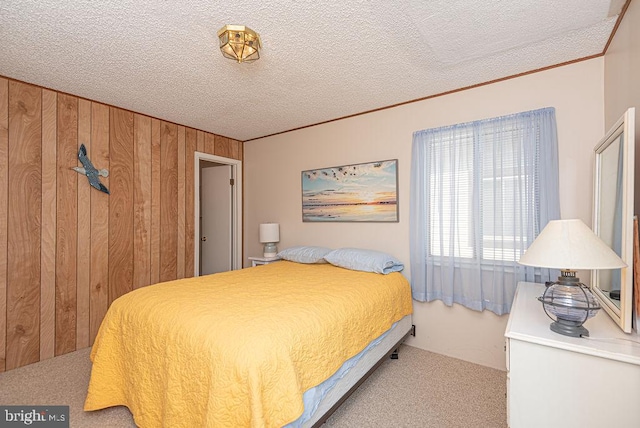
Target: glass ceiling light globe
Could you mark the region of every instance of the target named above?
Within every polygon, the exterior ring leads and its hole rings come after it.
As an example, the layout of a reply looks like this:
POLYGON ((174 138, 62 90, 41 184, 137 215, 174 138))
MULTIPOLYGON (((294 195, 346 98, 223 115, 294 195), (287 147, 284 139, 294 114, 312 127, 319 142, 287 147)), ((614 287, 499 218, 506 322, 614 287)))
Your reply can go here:
POLYGON ((248 63, 253 62, 260 58, 261 40, 259 34, 248 27, 240 25, 226 25, 218 31, 218 35, 220 44, 220 49, 224 57, 230 59, 234 60, 240 63, 244 62, 248 63))

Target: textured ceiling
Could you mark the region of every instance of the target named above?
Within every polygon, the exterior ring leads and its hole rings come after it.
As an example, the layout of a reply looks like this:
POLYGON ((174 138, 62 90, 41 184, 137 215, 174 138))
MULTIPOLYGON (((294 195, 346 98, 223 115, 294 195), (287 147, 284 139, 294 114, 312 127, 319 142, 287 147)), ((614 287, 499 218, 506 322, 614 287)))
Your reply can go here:
POLYGON ((32 83, 241 140, 247 140, 355 114, 602 53, 625 0, 412 0, 392 1, 302 0, 292 1, 188 0, 184 1, 112 0, 1 0, 0 5, 0 75, 32 83), (218 48, 217 30, 226 24, 246 25, 259 32, 264 43, 260 61, 241 65, 223 58, 218 48))

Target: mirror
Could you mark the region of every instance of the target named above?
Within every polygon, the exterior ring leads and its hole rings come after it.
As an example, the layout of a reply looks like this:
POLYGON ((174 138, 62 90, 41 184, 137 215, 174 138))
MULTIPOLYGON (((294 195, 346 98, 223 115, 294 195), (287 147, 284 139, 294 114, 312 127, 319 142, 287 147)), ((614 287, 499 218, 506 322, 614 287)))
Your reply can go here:
POLYGON ((618 254, 618 255, 629 267, 612 270, 593 270, 591 278, 591 288, 605 310, 625 333, 631 332, 632 299, 633 289, 633 218, 634 196, 634 128, 635 108, 630 108, 595 147, 593 231, 618 254))

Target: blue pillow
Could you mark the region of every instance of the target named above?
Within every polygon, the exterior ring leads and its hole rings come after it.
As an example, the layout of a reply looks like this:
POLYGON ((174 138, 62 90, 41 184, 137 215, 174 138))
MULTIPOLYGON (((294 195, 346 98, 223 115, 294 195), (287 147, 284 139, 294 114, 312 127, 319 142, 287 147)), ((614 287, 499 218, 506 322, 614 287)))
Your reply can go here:
POLYGON ((353 248, 341 248, 331 252, 324 256, 325 260, 333 265, 353 270, 386 274, 403 270, 404 265, 394 257, 385 253, 377 251, 353 248))
POLYGON ((281 251, 276 255, 282 259, 299 263, 306 263, 310 264, 317 263, 328 263, 324 259, 325 255, 331 252, 330 248, 314 246, 294 246, 281 251))

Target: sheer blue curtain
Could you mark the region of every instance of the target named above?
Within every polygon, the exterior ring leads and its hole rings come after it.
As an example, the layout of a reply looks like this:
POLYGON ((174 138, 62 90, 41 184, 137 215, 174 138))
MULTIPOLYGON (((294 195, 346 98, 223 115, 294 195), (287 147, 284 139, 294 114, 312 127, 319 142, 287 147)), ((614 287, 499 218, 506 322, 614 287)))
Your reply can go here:
POLYGON ((441 300, 448 305, 458 303, 475 310, 488 309, 499 315, 509 312, 518 281, 549 281, 557 272, 518 265, 517 261, 549 221, 560 218, 557 135, 554 107, 485 120, 414 132, 412 152, 410 222, 411 278, 413 298, 419 301, 441 300))

